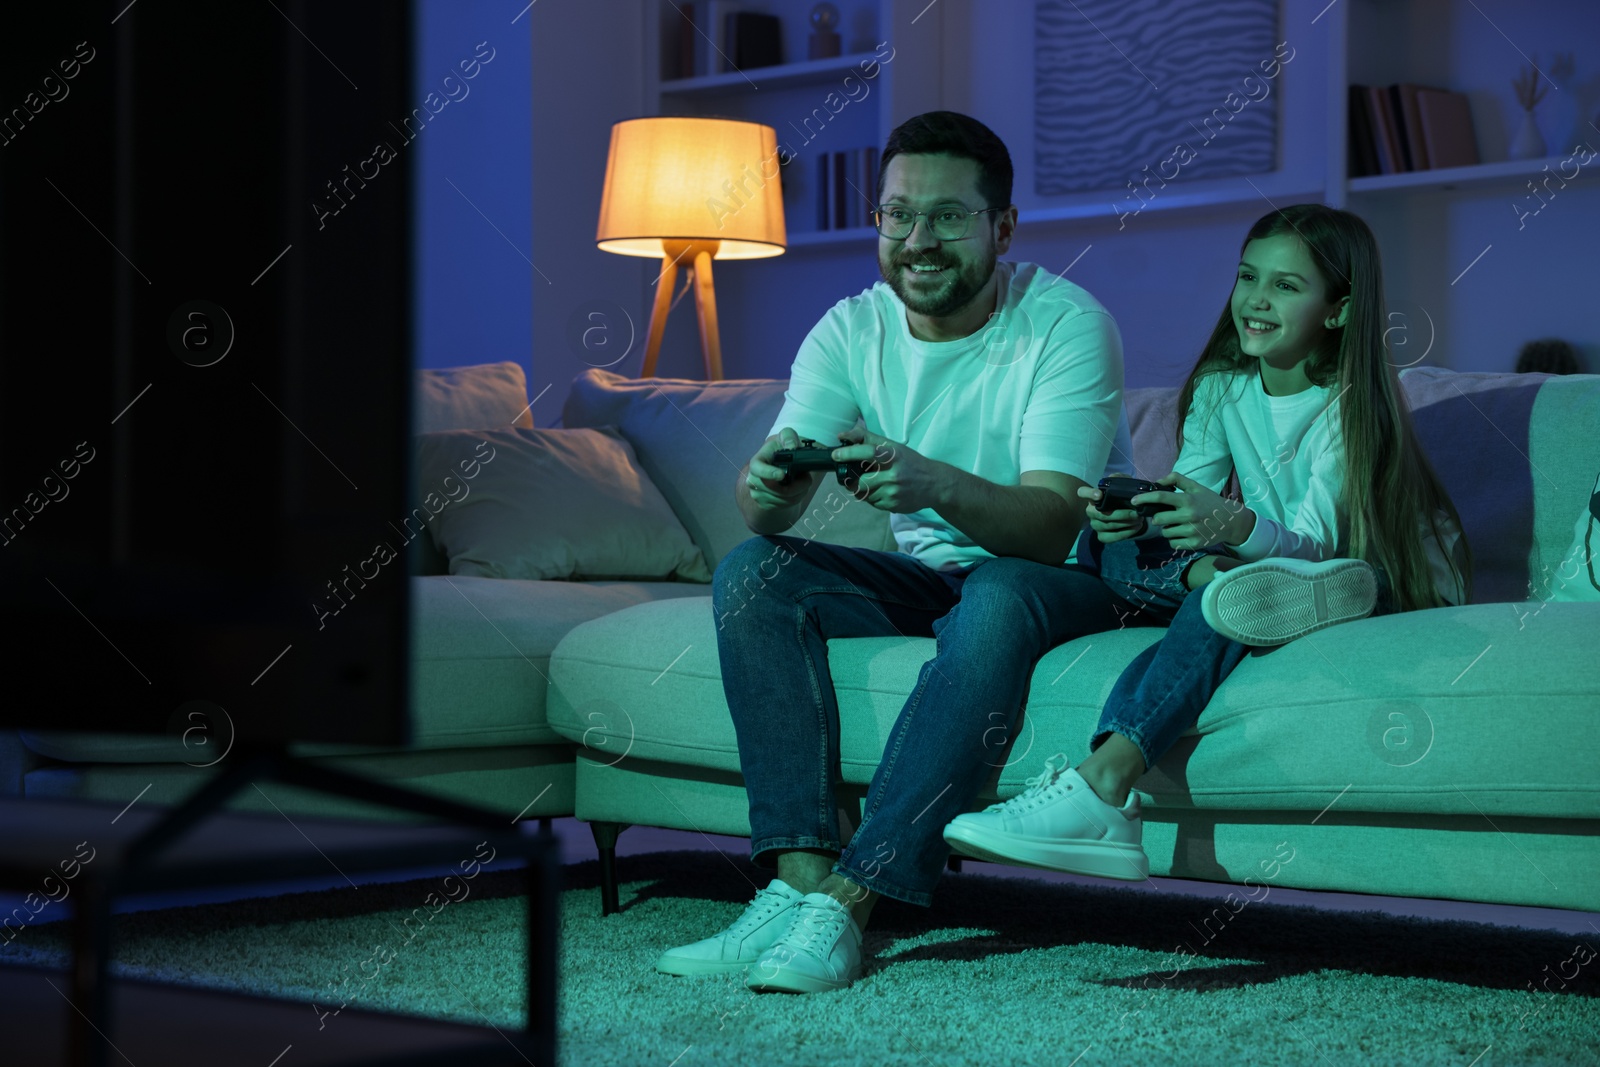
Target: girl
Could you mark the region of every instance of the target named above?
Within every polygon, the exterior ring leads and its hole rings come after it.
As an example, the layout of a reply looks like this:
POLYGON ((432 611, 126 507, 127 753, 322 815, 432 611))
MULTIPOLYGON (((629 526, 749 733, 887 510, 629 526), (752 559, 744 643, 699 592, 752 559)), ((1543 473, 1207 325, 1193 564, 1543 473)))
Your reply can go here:
POLYGON ((1276 645, 1350 618, 1466 602, 1470 561, 1454 506, 1418 446, 1385 351, 1381 269, 1375 239, 1360 217, 1324 206, 1304 203, 1271 212, 1254 223, 1244 242, 1233 292, 1179 397, 1179 456, 1163 490, 1134 495, 1131 507, 1100 512, 1101 490, 1082 487, 1094 536, 1077 553, 1126 601, 1137 621, 1168 625, 1168 632, 1125 668, 1104 708, 1086 760, 1075 770, 1061 753, 1015 799, 952 820, 943 835, 957 853, 1127 881, 1149 877, 1135 782, 1196 721, 1212 695, 1253 645, 1276 645), (1237 476, 1243 502, 1220 495, 1237 476))

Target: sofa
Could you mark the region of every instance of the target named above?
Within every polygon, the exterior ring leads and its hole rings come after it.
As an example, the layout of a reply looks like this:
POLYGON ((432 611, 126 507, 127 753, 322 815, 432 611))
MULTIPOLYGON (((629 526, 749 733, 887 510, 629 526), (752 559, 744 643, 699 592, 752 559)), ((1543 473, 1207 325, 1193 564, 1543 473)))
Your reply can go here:
MULTIPOLYGON (((1217 694, 1193 731, 1139 781, 1152 874, 1238 883, 1269 869, 1276 885, 1600 910, 1600 612, 1600 603, 1568 602, 1584 591, 1569 551, 1600 467, 1600 376, 1472 374, 1414 367, 1401 376, 1423 442, 1458 505, 1478 563, 1471 605, 1359 621, 1248 658, 1217 694)), ((504 363, 434 375, 419 424, 419 496, 471 446, 500 448, 467 497, 443 507, 413 548, 413 744, 402 750, 303 745, 307 757, 529 818, 574 814, 590 823, 601 846, 606 907, 616 905, 615 837, 631 824, 747 836, 747 802, 720 680, 708 579, 718 560, 748 535, 732 504, 733 481, 780 408, 784 381, 631 380, 593 369, 574 380, 558 427, 532 429, 521 370, 504 363)), ((0 785, 17 794, 129 800, 176 801, 212 772, 177 739, 27 733, 0 739, 0 785)), ((1058 646, 1038 662, 1021 726, 973 807, 1012 795, 1056 751, 1079 761, 1102 703, 1122 668, 1161 631, 1131 627, 1058 646)), ((861 800, 892 722, 934 644, 926 638, 834 639, 828 649, 841 718, 841 802, 861 800)), ((826 483, 795 532, 833 543, 892 549, 887 517, 826 483)), ((1125 394, 1138 471, 1159 476, 1173 462, 1176 389, 1134 389, 1125 394)), ((289 812, 356 814, 348 802, 282 788, 272 799, 289 812)))
MULTIPOLYGON (((1457 504, 1477 562, 1473 603, 1340 625, 1279 648, 1253 652, 1219 690, 1193 730, 1138 782, 1152 875, 1239 883, 1270 871, 1277 884, 1306 888, 1600 910, 1600 603, 1566 602, 1580 591, 1565 560, 1600 467, 1600 376, 1555 378, 1413 368, 1401 376, 1420 438, 1457 504)), ((575 625, 551 654, 548 722, 577 746, 575 813, 595 826, 602 847, 633 824, 748 836, 747 801, 720 677, 713 612, 703 597, 654 599, 575 625)), ((783 382, 630 381, 591 371, 575 382, 563 414, 567 427, 618 424, 711 563, 747 535, 730 499, 737 469, 757 447, 781 404, 783 382)), ((1101 706, 1124 666, 1163 631, 1135 626, 1055 647, 1035 668, 1021 725, 974 807, 1013 795, 1057 751, 1081 761, 1101 706)), ((934 643, 931 637, 832 639, 828 651, 841 728, 840 803, 860 802, 880 757, 888 732, 934 643)), ((1125 394, 1138 471, 1152 477, 1167 473, 1175 456, 1175 389, 1132 389, 1125 394)), ((860 536, 825 504, 802 520, 800 533, 844 541, 860 536)))

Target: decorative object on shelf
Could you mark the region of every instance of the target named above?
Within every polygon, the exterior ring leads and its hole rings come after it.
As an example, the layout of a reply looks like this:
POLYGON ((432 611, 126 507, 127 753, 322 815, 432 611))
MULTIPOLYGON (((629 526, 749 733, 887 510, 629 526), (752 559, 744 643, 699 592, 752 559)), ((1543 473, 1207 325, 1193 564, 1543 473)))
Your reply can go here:
POLYGON ((1557 338, 1545 338, 1526 342, 1519 351, 1514 369, 1516 373, 1540 373, 1563 375, 1580 373, 1582 369, 1575 347, 1567 341, 1557 338))
POLYGON ((1128 209, 1136 212, 1170 181, 1268 173, 1277 163, 1277 76, 1295 51, 1278 37, 1278 0, 1149 0, 1135 5, 1122 0, 1035 0, 1035 191, 1043 196, 1103 190, 1136 197, 1128 209))
POLYGON ((840 18, 839 10, 833 3, 823 2, 813 7, 809 16, 812 32, 808 39, 808 59, 813 60, 836 57, 841 54, 841 37, 837 30, 840 18))
POLYGON ((722 369, 711 260, 764 258, 783 254, 787 244, 775 130, 770 126, 737 120, 657 116, 614 124, 596 238, 598 247, 606 252, 662 259, 641 377, 653 376, 680 263, 691 265, 707 380, 720 380, 722 369))
POLYGON ((1549 147, 1553 148, 1553 154, 1562 155, 1569 153, 1584 139, 1585 131, 1581 129, 1581 114, 1578 101, 1583 94, 1577 81, 1573 53, 1556 53, 1546 74, 1557 91, 1548 102, 1544 127, 1549 133, 1549 147))
POLYGON ((1546 153, 1546 145, 1537 125, 1534 109, 1548 92, 1549 84, 1538 67, 1536 54, 1529 69, 1520 72, 1512 83, 1523 112, 1522 120, 1508 147, 1508 157, 1514 160, 1542 158, 1546 153))
POLYGON ((781 23, 776 15, 740 11, 726 15, 725 35, 728 55, 732 62, 732 70, 743 70, 782 64, 781 23))
POLYGON ((678 38, 672 78, 704 77, 736 69, 733 60, 733 43, 730 30, 734 23, 733 17, 741 11, 741 4, 728 0, 694 0, 674 4, 680 17, 677 27, 678 38))

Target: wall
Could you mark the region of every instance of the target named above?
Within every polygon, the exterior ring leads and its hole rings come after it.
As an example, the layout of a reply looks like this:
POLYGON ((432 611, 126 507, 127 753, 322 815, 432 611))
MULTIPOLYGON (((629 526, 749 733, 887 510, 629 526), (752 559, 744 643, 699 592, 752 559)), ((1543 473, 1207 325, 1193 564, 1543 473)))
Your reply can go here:
POLYGON ((529 368, 532 319, 530 311, 532 237, 530 223, 530 52, 527 16, 512 24, 517 8, 497 0, 418 0, 414 13, 417 46, 414 70, 416 106, 438 111, 404 151, 414 152, 415 259, 413 321, 418 366, 437 367, 511 359, 529 368), (493 56, 485 64, 474 56, 493 56))
MULTIPOLYGON (((1274 204, 1324 199, 1330 140, 1327 86, 1341 76, 1329 56, 1344 45, 1330 36, 1333 19, 1314 20, 1322 4, 1289 4, 1282 33, 1296 52, 1279 79, 1281 157, 1285 173, 1254 179, 1261 195, 1212 207, 1165 211, 1162 199, 1134 218, 1039 218, 1064 204, 1033 197, 1032 132, 1033 37, 1031 0, 940 0, 944 47, 938 54, 902 47, 894 61, 896 72, 933 65, 943 79, 939 105, 979 116, 1008 142, 1017 170, 1018 233, 1010 258, 1037 262, 1083 285, 1114 313, 1123 332, 1129 386, 1176 384, 1191 365, 1230 289, 1240 241, 1251 223, 1274 204)), ((1521 227, 1510 203, 1528 192, 1514 183, 1406 194, 1358 194, 1346 205, 1371 221, 1384 246, 1394 339, 1413 345, 1395 359, 1409 363, 1426 348, 1428 363, 1464 370, 1509 370, 1521 342, 1552 333, 1578 343, 1590 370, 1600 371, 1600 330, 1588 292, 1600 214, 1599 160, 1521 227), (1450 282, 1490 243, 1495 247, 1454 285, 1450 282)), ((1511 0, 1481 0, 1476 9, 1424 0, 1411 15, 1413 26, 1369 25, 1407 6, 1376 0, 1352 0, 1351 80, 1427 80, 1470 91, 1486 158, 1502 158, 1510 84, 1524 53, 1548 57, 1557 48, 1600 39, 1600 5, 1578 0, 1530 9, 1511 0)), ((716 266, 725 366, 728 376, 783 376, 805 332, 830 305, 877 280, 871 242, 790 251, 778 259, 716 266)), ((699 377, 696 334, 685 303, 670 324, 663 359, 699 377)), ((1578 55, 1578 97, 1591 111, 1600 83, 1600 55, 1578 55)), ((1161 197, 1199 186, 1174 183, 1161 197)), ((1591 144, 1600 149, 1600 131, 1591 130, 1591 144)), ((1130 162, 1130 178, 1145 161, 1130 162)))
MULTIPOLYGON (((637 4, 629 0, 541 0, 525 16, 532 36, 534 260, 542 271, 532 284, 534 320, 530 395, 549 389, 534 405, 535 425, 551 425, 558 419, 570 380, 590 366, 606 366, 621 352, 630 353, 610 370, 637 375, 650 312, 646 284, 660 267, 650 261, 600 252, 594 242, 612 123, 642 116, 642 33, 637 4)), ((696 373, 699 357, 682 368, 674 359, 662 358, 661 374, 696 373)))

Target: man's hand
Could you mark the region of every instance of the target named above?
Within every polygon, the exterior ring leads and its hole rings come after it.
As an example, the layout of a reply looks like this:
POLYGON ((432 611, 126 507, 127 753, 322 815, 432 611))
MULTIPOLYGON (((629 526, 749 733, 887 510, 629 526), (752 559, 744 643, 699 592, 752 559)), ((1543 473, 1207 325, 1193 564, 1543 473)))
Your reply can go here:
POLYGON ((783 481, 784 470, 772 464, 773 455, 780 449, 793 449, 799 447, 800 438, 791 427, 783 427, 778 434, 768 437, 748 464, 745 483, 751 502, 762 511, 775 511, 789 508, 802 501, 813 488, 816 472, 795 475, 786 485, 783 481))
POLYGON ((952 480, 953 467, 926 457, 904 445, 863 429, 853 429, 841 435, 842 446, 833 452, 835 460, 865 462, 869 467, 858 480, 854 491, 857 498, 883 511, 903 513, 938 507, 947 497, 952 480))
POLYGON ((1160 512, 1150 518, 1150 523, 1166 537, 1174 548, 1189 550, 1200 549, 1219 543, 1235 546, 1243 544, 1253 530, 1256 519, 1255 514, 1240 502, 1228 499, 1185 476, 1175 472, 1157 481, 1161 484, 1175 486, 1183 492, 1163 491, 1139 494, 1133 497, 1133 504, 1164 503, 1173 505, 1172 510, 1160 512))
POLYGON ((1077 493, 1080 499, 1091 502, 1084 507, 1090 526, 1095 532, 1099 541, 1108 544, 1134 537, 1143 532, 1145 528, 1144 519, 1133 508, 1119 509, 1104 514, 1095 506, 1103 497, 1103 490, 1085 485, 1078 488, 1077 493))

